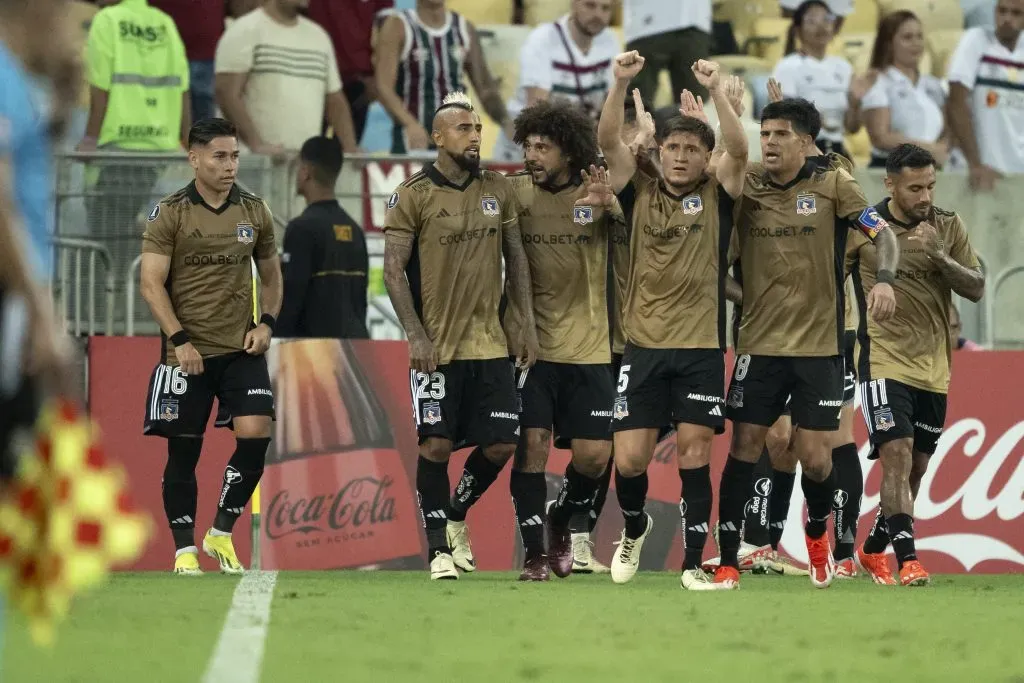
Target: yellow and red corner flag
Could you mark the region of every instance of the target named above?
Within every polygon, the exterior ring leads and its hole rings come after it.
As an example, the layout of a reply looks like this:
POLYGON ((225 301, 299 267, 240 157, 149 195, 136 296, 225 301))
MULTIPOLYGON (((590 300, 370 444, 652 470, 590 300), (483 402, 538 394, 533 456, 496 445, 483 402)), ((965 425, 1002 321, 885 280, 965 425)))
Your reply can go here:
POLYGON ((38 644, 52 643, 56 626, 66 617, 72 598, 79 592, 104 580, 113 565, 131 562, 140 555, 150 532, 150 519, 132 505, 127 489, 125 472, 118 464, 108 463, 99 445, 97 427, 72 403, 58 399, 45 406, 37 427, 36 439, 20 459, 18 469, 0 504, 0 561, 8 565, 6 592, 11 605, 28 616, 34 641, 38 644))

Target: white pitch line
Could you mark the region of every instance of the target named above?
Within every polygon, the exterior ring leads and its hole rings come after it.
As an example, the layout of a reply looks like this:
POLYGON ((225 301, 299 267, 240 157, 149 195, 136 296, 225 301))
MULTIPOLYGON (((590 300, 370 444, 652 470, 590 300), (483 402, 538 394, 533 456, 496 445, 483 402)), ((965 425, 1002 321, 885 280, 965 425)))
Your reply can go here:
POLYGON ((249 571, 244 574, 237 587, 216 647, 202 679, 202 683, 259 683, 265 642, 270 620, 271 605, 278 571, 249 571))

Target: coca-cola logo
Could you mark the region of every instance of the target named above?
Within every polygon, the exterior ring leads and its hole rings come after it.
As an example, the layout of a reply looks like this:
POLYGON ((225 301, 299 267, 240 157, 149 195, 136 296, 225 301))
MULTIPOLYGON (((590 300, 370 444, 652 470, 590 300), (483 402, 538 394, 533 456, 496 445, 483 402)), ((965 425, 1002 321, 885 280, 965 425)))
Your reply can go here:
POLYGON ((368 476, 349 480, 337 492, 293 499, 287 489, 282 489, 274 495, 267 506, 265 530, 268 538, 275 540, 294 534, 307 534, 331 530, 353 532, 364 531, 373 526, 394 521, 396 500, 388 491, 394 482, 390 477, 377 478, 368 476))
MULTIPOLYGON (((1018 521, 1024 514, 1024 422, 1017 422, 995 439, 981 419, 971 417, 958 420, 946 428, 929 463, 914 506, 916 549, 942 553, 952 558, 968 572, 983 562, 1002 561, 1024 566, 1024 534, 1018 521)), ((803 498, 798 486, 794 496, 783 544, 785 550, 797 560, 807 561, 802 535, 803 498)), ((876 474, 862 499, 861 522, 868 525, 874 519, 880 499, 876 474)), ((865 460, 870 447, 866 442, 860 449, 866 482, 880 462, 865 460)))

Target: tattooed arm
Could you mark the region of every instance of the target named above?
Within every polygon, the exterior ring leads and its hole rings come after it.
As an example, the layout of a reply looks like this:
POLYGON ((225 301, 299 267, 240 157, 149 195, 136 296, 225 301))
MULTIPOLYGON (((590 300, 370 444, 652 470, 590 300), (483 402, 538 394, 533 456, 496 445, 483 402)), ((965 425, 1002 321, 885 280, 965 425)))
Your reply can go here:
POLYGON ((384 282, 393 307, 408 337, 410 349, 410 366, 417 371, 430 373, 436 370, 438 359, 436 349, 427 334, 416 310, 410 285, 406 276, 405 270, 411 257, 414 241, 413 235, 390 231, 385 234, 384 282))
POLYGON ((536 361, 538 344, 532 299, 532 291, 528 260, 523 245, 518 219, 503 224, 503 251, 505 259, 507 289, 510 299, 517 310, 521 312, 521 340, 509 340, 511 346, 516 350, 520 367, 531 367, 536 361))
POLYGON ((945 280, 952 290, 960 296, 972 302, 977 303, 983 297, 985 288, 985 277, 979 268, 968 268, 958 263, 947 254, 932 258, 932 262, 942 274, 945 280))
POLYGON ((894 233, 891 229, 886 229, 879 232, 873 241, 877 251, 877 272, 888 271, 895 274, 899 262, 900 250, 898 241, 894 233))
POLYGON ((985 276, 977 265, 978 261, 969 243, 966 232, 959 218, 956 218, 951 233, 949 243, 944 246, 935 227, 930 222, 919 223, 910 239, 921 243, 933 265, 939 270, 946 282, 955 293, 975 303, 983 297, 985 286, 985 276))
POLYGON ((741 285, 730 275, 726 275, 725 280, 725 295, 727 300, 737 305, 742 305, 743 293, 741 285))

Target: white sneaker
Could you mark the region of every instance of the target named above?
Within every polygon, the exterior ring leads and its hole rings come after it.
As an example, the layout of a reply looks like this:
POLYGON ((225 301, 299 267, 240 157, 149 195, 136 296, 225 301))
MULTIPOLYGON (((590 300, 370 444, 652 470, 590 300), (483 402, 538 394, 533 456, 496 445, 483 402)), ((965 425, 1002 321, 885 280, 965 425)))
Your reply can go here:
POLYGON ((693 591, 708 591, 719 590, 719 586, 713 583, 708 575, 700 568, 693 568, 695 569, 683 570, 680 581, 682 588, 693 591))
POLYGON ((610 572, 613 582, 621 584, 627 582, 632 579, 638 568, 640 556, 643 544, 653 527, 653 520, 650 515, 645 513, 647 523, 644 531, 638 539, 629 539, 623 530, 618 546, 613 556, 610 572))
POLYGON ((430 563, 430 576, 431 580, 457 580, 459 577, 452 555, 439 552, 437 552, 430 563))
POLYGON ((582 574, 602 574, 607 573, 611 570, 606 566, 599 562, 593 554, 593 549, 594 545, 588 533, 573 533, 572 538, 573 560, 572 572, 582 574))
POLYGON ((467 526, 465 522, 457 522, 449 520, 447 523, 446 532, 448 544, 452 551, 452 557, 456 567, 467 573, 475 571, 475 560, 471 548, 467 526))

